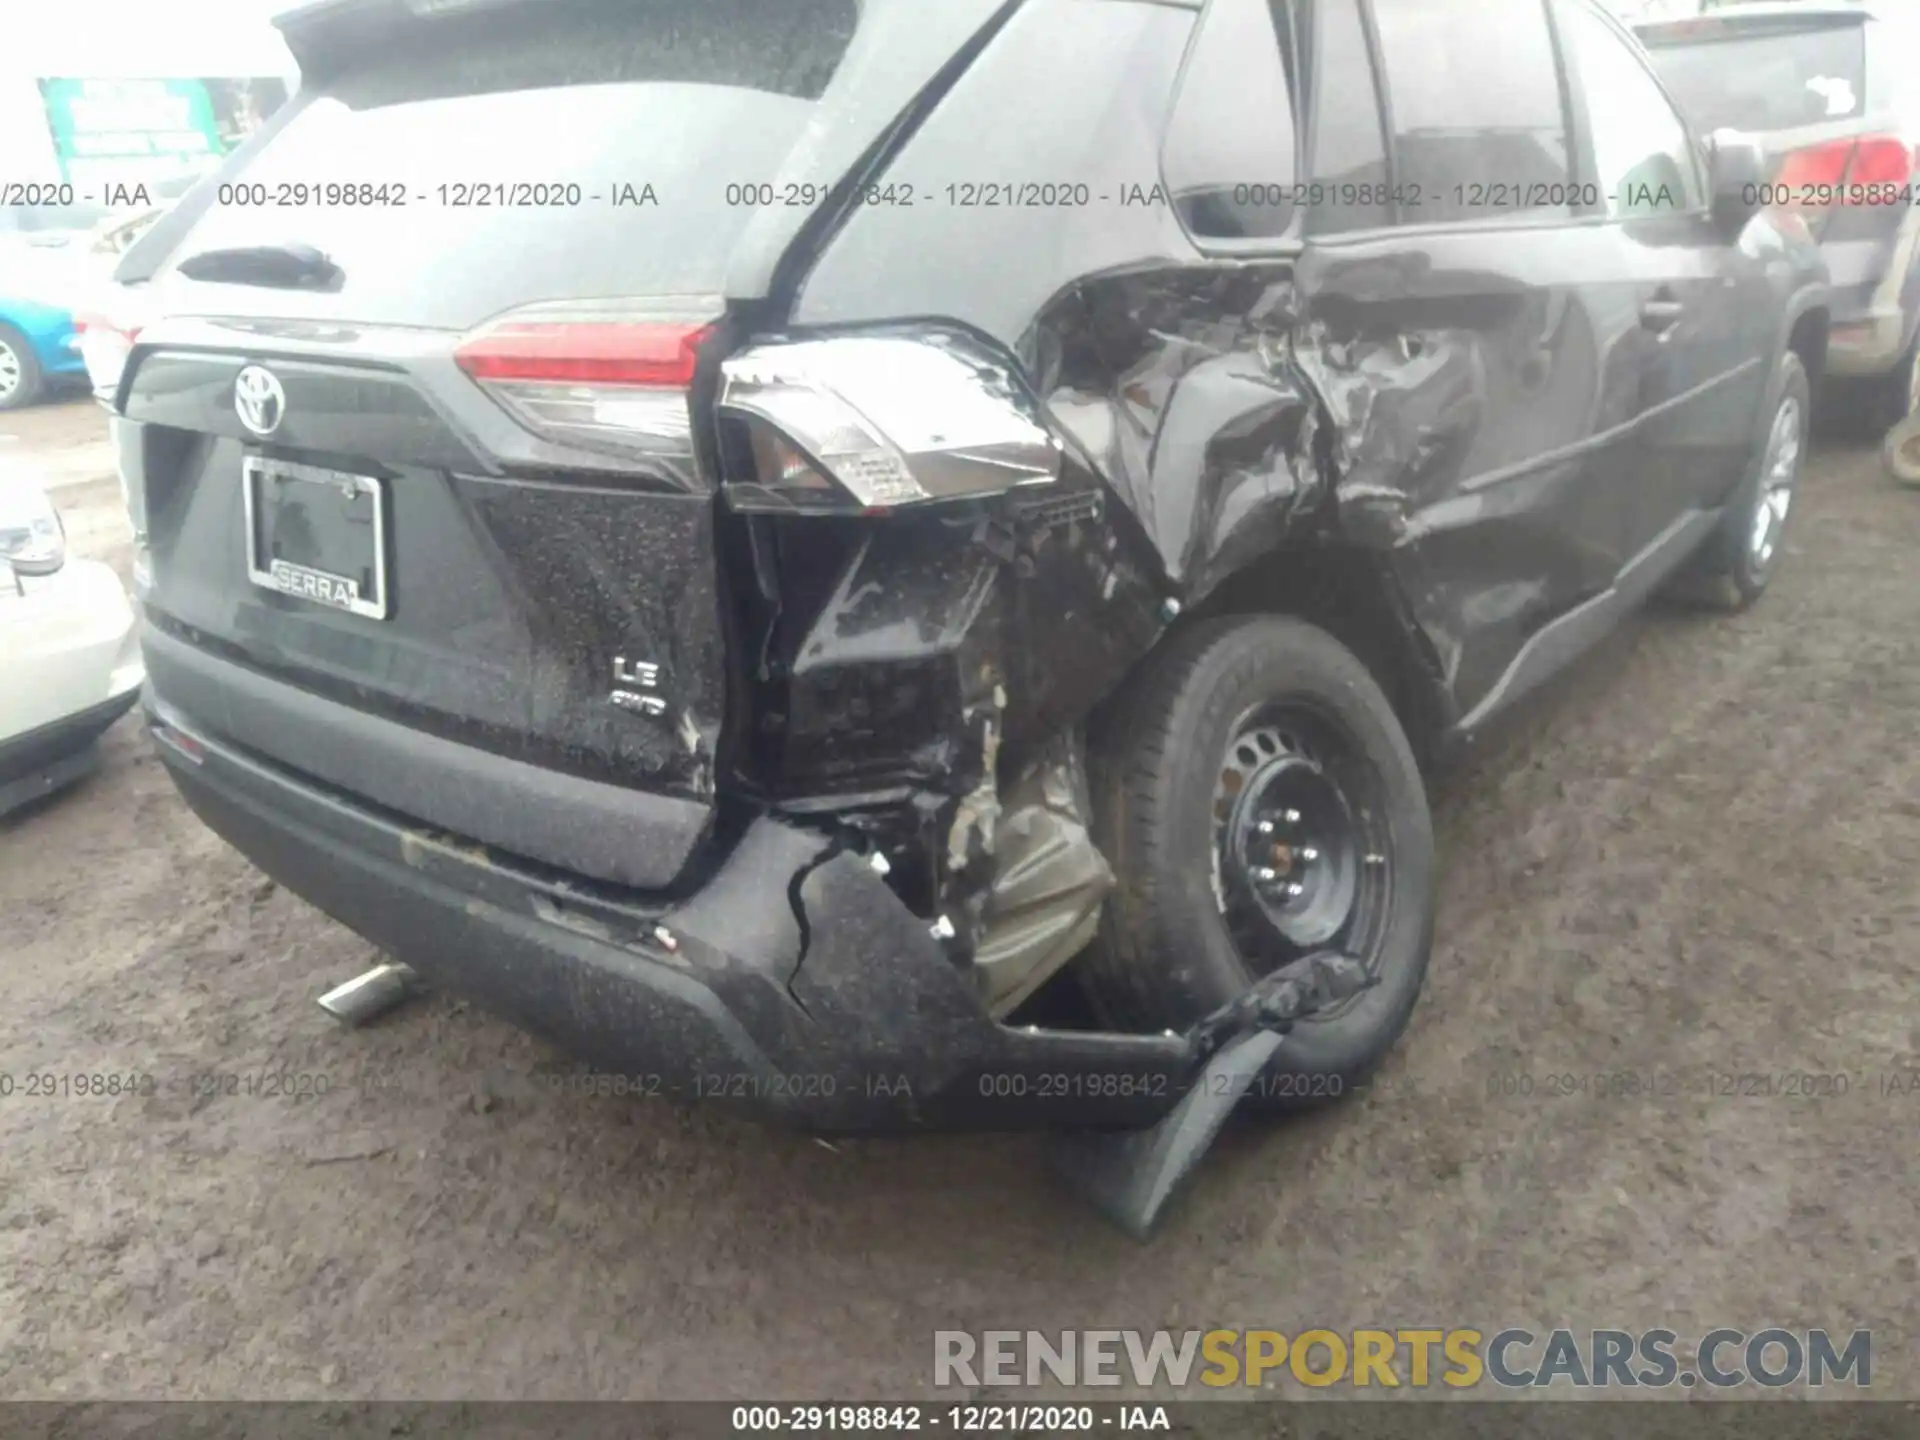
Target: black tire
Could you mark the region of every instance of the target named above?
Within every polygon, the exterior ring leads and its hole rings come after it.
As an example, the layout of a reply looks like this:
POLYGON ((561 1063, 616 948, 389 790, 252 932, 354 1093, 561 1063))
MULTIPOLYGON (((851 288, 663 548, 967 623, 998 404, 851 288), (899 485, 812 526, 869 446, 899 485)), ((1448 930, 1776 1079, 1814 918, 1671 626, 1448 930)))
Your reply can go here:
POLYGON ((6 324, 0 324, 0 352, 0 373, 17 373, 17 379, 12 386, 0 391, 0 412, 22 408, 37 402, 44 391, 44 377, 32 347, 18 330, 6 324), (12 364, 8 365, 7 354, 13 357, 12 364))
POLYGON ((1783 550, 1785 531, 1804 466, 1809 434, 1810 382, 1798 354, 1786 350, 1778 363, 1748 473, 1726 507, 1718 527, 1677 576, 1667 593, 1681 601, 1731 612, 1748 608, 1764 594, 1777 570, 1783 550), (1756 517, 1775 491, 1773 436, 1783 410, 1792 406, 1797 413, 1797 447, 1787 484, 1787 513, 1780 516, 1764 554, 1755 545, 1756 517))
MULTIPOLYGON (((1243 763, 1227 753, 1263 716, 1296 716, 1324 753, 1325 773, 1343 777, 1352 819, 1375 863, 1363 866, 1366 907, 1357 902, 1336 942, 1305 947, 1350 949, 1380 978, 1373 988, 1293 1030, 1273 1066, 1247 1096, 1252 1108, 1292 1111, 1340 1097, 1377 1065, 1407 1026, 1426 972, 1432 940, 1435 869, 1431 821, 1422 776, 1392 707, 1364 665, 1329 634, 1296 619, 1257 615, 1209 621, 1171 639, 1131 681, 1096 731, 1092 769, 1095 833, 1118 878, 1099 937, 1083 958, 1083 980, 1104 1022, 1124 1029, 1184 1029, 1243 993, 1256 975, 1286 960, 1283 940, 1252 964, 1228 914, 1239 873, 1221 851, 1227 826, 1216 794, 1228 770, 1243 763)), ((1254 804, 1276 766, 1296 761, 1271 759, 1235 792, 1254 804)))

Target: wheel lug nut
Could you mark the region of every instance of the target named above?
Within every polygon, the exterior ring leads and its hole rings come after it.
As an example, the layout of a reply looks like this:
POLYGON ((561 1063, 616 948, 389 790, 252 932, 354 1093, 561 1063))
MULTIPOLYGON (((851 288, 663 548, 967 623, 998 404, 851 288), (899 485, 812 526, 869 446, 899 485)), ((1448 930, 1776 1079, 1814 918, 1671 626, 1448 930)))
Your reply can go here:
POLYGON ((1317 849, 1309 847, 1304 849, 1300 852, 1302 859, 1307 862, 1313 862, 1319 859, 1319 853, 1317 849))
POLYGON ((1275 828, 1274 824, 1270 821, 1263 820, 1258 823, 1257 828, 1258 833, 1264 836, 1270 835, 1274 832, 1275 828))
POLYGON ((1277 872, 1270 868, 1261 867, 1254 870, 1254 878, 1261 883, 1271 883, 1279 878, 1277 872))
POLYGON ((1299 883, 1292 883, 1287 886, 1287 894, 1291 897, 1297 897, 1304 893, 1304 886, 1299 883))
POLYGON ((1296 824, 1301 820, 1301 815, 1299 811, 1295 809, 1290 809, 1285 812, 1284 817, 1285 821, 1289 824, 1296 824))

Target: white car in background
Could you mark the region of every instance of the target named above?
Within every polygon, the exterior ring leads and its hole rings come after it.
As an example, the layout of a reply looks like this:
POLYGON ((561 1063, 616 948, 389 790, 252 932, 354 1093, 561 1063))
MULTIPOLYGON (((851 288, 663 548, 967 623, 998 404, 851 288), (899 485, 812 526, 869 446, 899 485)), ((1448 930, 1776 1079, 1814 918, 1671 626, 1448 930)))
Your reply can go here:
POLYGON ((60 515, 35 475, 0 464, 0 817, 87 775, 97 762, 96 740, 136 702, 145 678, 132 606, 117 574, 105 563, 68 557, 60 515))

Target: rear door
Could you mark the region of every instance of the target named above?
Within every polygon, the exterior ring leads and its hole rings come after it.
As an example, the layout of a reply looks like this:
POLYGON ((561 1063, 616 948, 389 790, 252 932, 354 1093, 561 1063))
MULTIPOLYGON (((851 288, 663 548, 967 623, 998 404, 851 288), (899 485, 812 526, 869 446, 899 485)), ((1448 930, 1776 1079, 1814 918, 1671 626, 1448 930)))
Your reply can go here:
POLYGON ((463 774, 427 774, 389 739, 397 726, 566 778, 672 796, 678 817, 710 815, 730 676, 711 484, 698 458, 688 389, 743 235, 771 209, 797 229, 840 175, 795 180, 794 147, 816 121, 841 63, 887 0, 575 0, 455 4, 336 7, 299 33, 309 86, 255 145, 137 247, 121 270, 148 270, 151 313, 117 394, 143 495, 156 687, 202 705, 195 719, 269 758, 419 819, 526 855, 634 885, 667 885, 689 855, 687 844, 591 848, 553 827, 538 833, 515 804, 480 805, 463 774), (351 737, 301 718, 296 690, 381 723, 351 737))
POLYGON ((1688 130, 1628 32, 1586 0, 1564 0, 1558 11, 1560 34, 1582 115, 1582 171, 1596 192, 1601 223, 1612 241, 1614 273, 1634 289, 1640 332, 1630 342, 1641 354, 1637 465, 1626 535, 1629 556, 1639 555, 1689 512, 1717 506, 1738 482, 1766 381, 1774 336, 1761 261, 1745 255, 1711 218, 1701 156, 1688 130))
POLYGON ((1637 294, 1621 282, 1610 236, 1578 214, 1575 153, 1554 37, 1545 0, 1498 0, 1469 12, 1426 0, 1319 0, 1315 179, 1333 183, 1320 195, 1300 273, 1314 309, 1308 364, 1345 415, 1349 449, 1343 490, 1350 513, 1368 507, 1397 534, 1391 558, 1467 714, 1507 699, 1517 659, 1544 627, 1610 588, 1625 561, 1642 359, 1637 294), (1373 55, 1384 84, 1385 154, 1367 94, 1373 55))

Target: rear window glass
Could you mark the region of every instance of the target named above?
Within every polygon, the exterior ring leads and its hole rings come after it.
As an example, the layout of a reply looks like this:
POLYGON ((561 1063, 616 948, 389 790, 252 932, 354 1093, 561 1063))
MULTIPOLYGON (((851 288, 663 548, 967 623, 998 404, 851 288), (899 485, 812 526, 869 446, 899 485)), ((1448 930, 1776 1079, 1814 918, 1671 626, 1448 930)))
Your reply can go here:
POLYGON ((1407 192, 1401 215, 1405 223, 1500 221, 1524 214, 1530 218, 1570 211, 1569 150, 1557 59, 1542 0, 1478 0, 1469 8, 1448 0, 1374 0, 1392 117, 1398 180, 1407 192))
POLYGON ((1322 0, 1313 11, 1315 62, 1312 68, 1315 118, 1312 128, 1312 173, 1310 229, 1323 234, 1386 225, 1391 217, 1384 131, 1358 0, 1322 0))
MULTIPOLYGON (((323 313, 349 319, 460 328, 526 301, 591 296, 713 293, 722 286, 731 248, 759 205, 816 203, 820 197, 775 194, 772 182, 851 44, 862 14, 858 0, 541 0, 422 22, 328 81, 245 169, 222 186, 211 208, 169 257, 174 264, 209 250, 300 242, 323 250, 345 275, 338 294, 324 297, 323 313)), ((254 290, 271 309, 306 314, 317 297, 254 290)))
POLYGON ((1295 211, 1295 132, 1285 46, 1287 16, 1266 0, 1211 0, 1191 48, 1165 139, 1163 167, 1177 211, 1190 234, 1203 239, 1236 240, 1274 239, 1288 231, 1295 211))
POLYGON ((1818 124, 1862 115, 1866 106, 1864 25, 1856 23, 1836 27, 1670 41, 1656 37, 1649 53, 1666 87, 1697 133, 1727 128, 1762 132, 1818 124))

